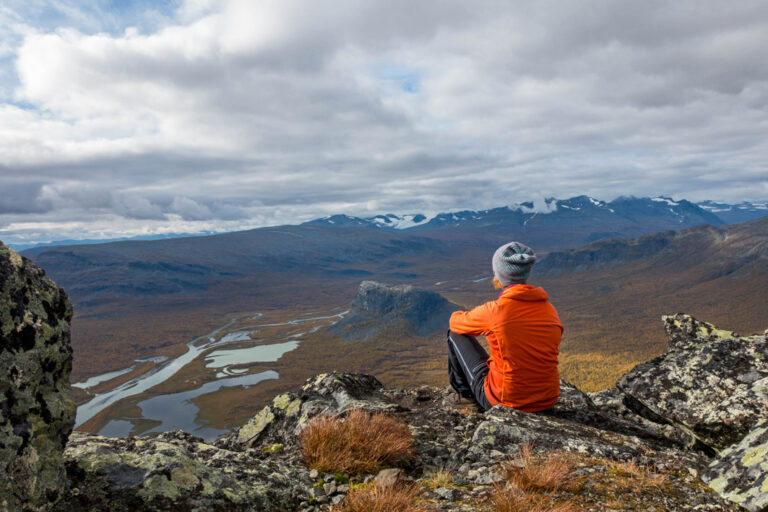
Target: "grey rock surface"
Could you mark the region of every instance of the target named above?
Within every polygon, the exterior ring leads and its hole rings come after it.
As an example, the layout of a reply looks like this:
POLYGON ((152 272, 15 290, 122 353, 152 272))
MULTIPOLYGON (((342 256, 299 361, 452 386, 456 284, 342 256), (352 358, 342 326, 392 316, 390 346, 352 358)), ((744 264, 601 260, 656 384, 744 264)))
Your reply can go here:
POLYGON ((478 461, 487 459, 492 450, 498 450, 510 457, 515 457, 524 443, 531 443, 537 450, 548 451, 558 450, 575 452, 597 457, 624 460, 636 460, 643 464, 648 464, 658 461, 685 463, 688 467, 703 468, 708 460, 701 455, 652 443, 630 433, 622 433, 611 430, 605 430, 544 414, 531 414, 500 406, 496 406, 485 414, 485 419, 475 428, 467 454, 469 460, 478 461))
POLYGON ((77 433, 73 434, 65 453, 71 485, 68 499, 60 501, 54 510, 58 512, 135 510, 277 511, 294 510, 305 495, 308 481, 305 470, 296 464, 294 459, 282 460, 252 452, 234 451, 204 443, 201 439, 179 431, 171 431, 145 438, 132 437, 115 439, 77 433))
POLYGON ((66 486, 62 452, 75 420, 75 406, 69 382, 72 360, 70 336, 71 305, 64 291, 47 278, 42 270, 12 250, 0 244, 0 510, 47 510, 59 497, 66 486))
POLYGON ((687 315, 680 314, 663 318, 669 341, 668 353, 637 366, 618 381, 617 386, 625 395, 624 403, 635 412, 653 421, 673 425, 688 441, 689 446, 700 448, 712 454, 741 440, 761 418, 768 417, 768 393, 765 379, 768 375, 768 343, 765 335, 745 337, 720 329, 687 315))
POLYGON ((745 437, 739 442, 725 449, 712 461, 702 477, 709 486, 723 496, 740 505, 751 512, 759 512, 768 510, 768 420, 764 419, 745 437))

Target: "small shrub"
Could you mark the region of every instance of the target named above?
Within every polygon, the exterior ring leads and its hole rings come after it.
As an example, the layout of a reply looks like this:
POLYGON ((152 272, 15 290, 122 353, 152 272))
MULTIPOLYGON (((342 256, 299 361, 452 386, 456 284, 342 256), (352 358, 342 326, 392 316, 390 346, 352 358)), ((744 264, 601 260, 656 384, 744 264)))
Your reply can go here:
POLYGON ((576 463, 575 458, 569 454, 560 452, 550 453, 544 458, 533 455, 531 443, 524 443, 519 452, 519 459, 522 464, 521 468, 510 465, 507 469, 507 480, 523 491, 556 491, 561 489, 572 490, 578 485, 573 473, 576 463))
POLYGON ((425 505, 416 503, 421 491, 420 487, 416 484, 408 485, 399 485, 384 487, 374 484, 352 488, 343 501, 338 505, 332 508, 332 512, 427 512, 428 510, 425 505))
POLYGON ((385 465, 395 465, 412 457, 414 452, 411 430, 404 424, 382 413, 370 414, 361 410, 354 410, 343 420, 331 417, 318 417, 312 420, 299 435, 304 462, 309 467, 322 472, 340 472, 352 474, 372 473, 380 469, 385 465))

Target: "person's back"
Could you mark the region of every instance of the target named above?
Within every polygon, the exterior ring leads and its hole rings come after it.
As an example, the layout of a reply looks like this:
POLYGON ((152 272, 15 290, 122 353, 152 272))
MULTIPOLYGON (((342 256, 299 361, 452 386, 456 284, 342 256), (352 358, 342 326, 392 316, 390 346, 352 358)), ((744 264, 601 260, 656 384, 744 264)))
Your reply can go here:
POLYGON ((563 330, 559 317, 546 292, 525 282, 536 258, 532 250, 524 245, 514 242, 500 247, 493 259, 495 282, 504 288, 498 299, 479 306, 470 311, 455 312, 450 319, 449 344, 451 348, 451 384, 466 397, 473 396, 484 409, 499 404, 531 412, 549 409, 559 397, 558 350, 563 330), (490 358, 472 336, 486 335, 491 353, 490 358))

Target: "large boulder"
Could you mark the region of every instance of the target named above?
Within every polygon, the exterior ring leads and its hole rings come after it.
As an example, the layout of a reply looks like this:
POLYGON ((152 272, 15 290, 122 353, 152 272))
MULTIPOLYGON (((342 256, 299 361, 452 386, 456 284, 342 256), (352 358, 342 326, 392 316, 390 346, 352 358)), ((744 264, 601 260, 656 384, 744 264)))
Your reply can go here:
POLYGON ((62 453, 75 421, 75 406, 69 382, 72 360, 70 336, 71 305, 64 291, 47 278, 43 271, 14 251, 0 244, 0 510, 46 510, 59 498, 65 486, 65 475, 62 453))
POLYGON ((635 412, 653 421, 673 425, 687 438, 690 446, 699 448, 711 455, 743 439, 759 420, 768 416, 768 343, 765 335, 745 337, 729 331, 725 331, 687 315, 678 314, 663 318, 669 341, 668 352, 648 362, 637 366, 618 381, 617 386, 625 395, 625 404, 635 412))
POLYGON ((172 431, 141 438, 132 437, 115 439, 78 433, 74 433, 65 453, 72 488, 67 500, 61 500, 55 508, 56 512, 135 510, 141 511, 170 510, 241 511, 280 511, 295 510, 305 496, 308 478, 304 469, 286 461, 264 457, 261 452, 245 451, 232 451, 204 442, 200 439, 180 431, 172 431))

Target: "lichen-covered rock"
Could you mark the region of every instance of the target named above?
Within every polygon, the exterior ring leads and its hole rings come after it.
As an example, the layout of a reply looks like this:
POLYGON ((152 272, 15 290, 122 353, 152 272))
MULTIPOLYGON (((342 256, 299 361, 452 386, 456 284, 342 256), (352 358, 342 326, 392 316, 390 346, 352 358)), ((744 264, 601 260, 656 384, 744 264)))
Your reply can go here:
POLYGON ((596 408, 604 414, 621 420, 626 424, 642 429, 650 433, 657 439, 666 439, 675 446, 684 447, 688 446, 689 442, 689 436, 682 433, 670 424, 653 422, 641 416, 628 408, 624 402, 624 395, 618 388, 614 387, 602 391, 587 393, 596 408))
POLYGON ((729 447, 721 452, 711 463, 702 478, 716 492, 752 512, 760 512, 768 509, 768 420, 762 420, 751 432, 738 443, 729 447))
POLYGON ((768 343, 765 335, 743 337, 729 331, 721 330, 687 315, 680 314, 663 318, 669 341, 668 353, 636 367, 618 381, 617 386, 625 395, 625 404, 635 412, 653 421, 674 425, 688 440, 688 444, 705 450, 712 454, 742 439, 760 419, 768 416, 768 398, 765 379, 768 375, 768 343))
POLYGON ((47 278, 42 270, 12 250, 0 244, 0 510, 47 510, 59 497, 65 484, 62 452, 75 420, 75 406, 69 382, 72 360, 70 336, 71 305, 64 291, 47 278))
POLYGON ((484 420, 475 428, 468 454, 469 460, 480 460, 488 457, 491 452, 498 451, 513 457, 517 454, 523 444, 530 443, 538 450, 547 451, 559 450, 570 451, 598 457, 625 460, 634 459, 646 464, 652 461, 674 461, 685 462, 689 467, 702 468, 706 463, 706 459, 700 455, 652 443, 639 437, 601 429, 541 413, 528 413, 500 406, 496 406, 485 414, 484 420))
POLYGON ((263 458, 259 452, 239 452, 204 443, 201 439, 179 431, 173 431, 140 438, 134 437, 115 439, 78 433, 73 434, 65 453, 72 488, 66 500, 62 500, 55 508, 56 512, 133 510, 138 511, 181 510, 214 511, 280 511, 295 510, 306 494, 305 484, 307 479, 302 468, 285 461, 263 458))

